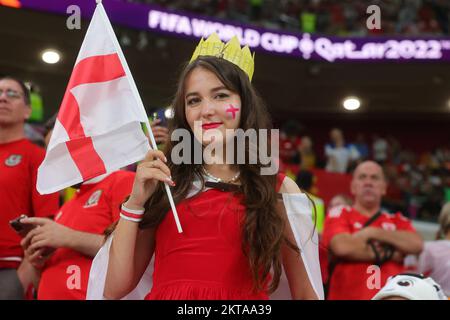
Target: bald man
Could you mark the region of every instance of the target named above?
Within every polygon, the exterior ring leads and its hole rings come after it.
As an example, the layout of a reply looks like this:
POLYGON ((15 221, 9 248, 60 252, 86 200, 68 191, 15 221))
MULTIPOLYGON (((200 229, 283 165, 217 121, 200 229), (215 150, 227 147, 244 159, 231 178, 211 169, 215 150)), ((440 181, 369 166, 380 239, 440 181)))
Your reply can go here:
POLYGON ((341 206, 330 210, 325 222, 323 240, 331 255, 331 275, 328 288, 328 300, 351 300, 360 299, 369 300, 384 286, 389 277, 404 272, 403 261, 404 256, 408 254, 417 254, 421 252, 423 245, 421 237, 417 234, 410 221, 400 213, 392 214, 382 211, 381 206, 382 197, 386 194, 387 185, 382 169, 375 161, 365 161, 358 165, 354 172, 351 184, 351 191, 354 197, 354 206, 341 206))

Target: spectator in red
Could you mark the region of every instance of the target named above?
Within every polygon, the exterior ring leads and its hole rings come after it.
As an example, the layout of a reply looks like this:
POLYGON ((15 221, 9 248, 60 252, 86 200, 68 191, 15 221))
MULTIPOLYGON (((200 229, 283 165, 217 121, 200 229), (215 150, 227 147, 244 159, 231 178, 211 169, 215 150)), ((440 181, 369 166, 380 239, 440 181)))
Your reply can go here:
POLYGON ((0 78, 0 202, 2 206, 0 216, 0 299, 22 299, 27 288, 26 283, 29 276, 27 264, 22 262, 23 251, 20 245, 20 236, 10 227, 9 222, 22 214, 29 216, 50 216, 55 214, 59 208, 58 194, 40 195, 36 189, 37 170, 45 155, 45 151, 25 138, 24 127, 25 121, 31 116, 30 98, 29 91, 22 81, 12 77, 0 78))
POLYGON ((299 151, 301 143, 300 133, 302 129, 301 125, 297 122, 292 120, 286 123, 282 128, 280 135, 280 150, 279 152, 280 158, 284 163, 289 164, 295 163, 299 164, 300 160, 299 155, 299 151))
POLYGON ((351 187, 351 191, 355 198, 353 207, 340 207, 330 210, 326 219, 323 236, 324 245, 329 249, 332 258, 330 268, 330 274, 328 286, 328 299, 371 299, 385 283, 389 277, 404 271, 403 259, 406 254, 417 254, 421 252, 423 245, 421 237, 417 234, 410 221, 399 213, 392 215, 382 211, 380 206, 382 198, 386 191, 386 181, 381 167, 373 161, 365 161, 358 165, 354 172, 351 187))
MULTIPOLYGON (((328 282, 329 270, 329 260, 328 250, 323 243, 322 237, 320 237, 319 240, 320 241, 319 246, 319 255, 321 270, 322 279, 325 286, 328 282)), ((329 211, 336 207, 348 206, 352 206, 352 199, 348 195, 344 194, 337 194, 329 201, 327 211, 329 211)))
POLYGON ((74 187, 78 190, 74 198, 64 204, 54 220, 42 218, 34 218, 22 219, 21 222, 34 225, 39 227, 32 230, 22 241, 22 245, 25 250, 25 255, 29 262, 35 267, 36 277, 34 283, 37 290, 37 299, 42 300, 85 300, 86 296, 88 279, 92 260, 104 242, 104 230, 119 218, 120 205, 131 191, 135 173, 127 171, 117 171, 112 173, 99 176, 74 187), (53 249, 48 255, 48 248, 53 249))

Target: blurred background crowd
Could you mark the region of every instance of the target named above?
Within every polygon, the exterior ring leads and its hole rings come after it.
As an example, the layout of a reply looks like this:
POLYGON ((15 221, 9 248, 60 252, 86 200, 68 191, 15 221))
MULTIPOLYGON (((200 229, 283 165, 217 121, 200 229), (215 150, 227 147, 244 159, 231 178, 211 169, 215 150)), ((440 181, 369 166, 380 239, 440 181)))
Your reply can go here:
POLYGON ((328 172, 347 174, 352 173, 357 164, 365 160, 374 160, 382 166, 389 184, 386 196, 383 201, 384 208, 394 212, 399 211, 410 218, 428 221, 436 221, 443 204, 450 200, 450 150, 448 144, 428 151, 418 152, 401 146, 401 142, 392 135, 383 135, 376 133, 369 137, 361 133, 357 133, 354 137, 346 138, 344 129, 334 128, 329 131, 329 141, 324 145, 314 145, 314 136, 308 135, 307 125, 303 126, 299 122, 290 120, 282 128, 282 138, 280 142, 280 151, 282 162, 282 167, 294 177, 301 171, 316 169, 323 169, 328 172))
POLYGON ((448 12, 450 4, 447 0, 383 0, 369 1, 373 5, 377 5, 383 8, 382 30, 369 30, 365 27, 366 23, 368 2, 363 0, 247 0, 196 0, 192 1, 174 0, 125 0, 131 2, 153 4, 157 4, 170 9, 186 11, 274 29, 281 29, 331 35, 355 36, 378 35, 431 35, 440 36, 449 34, 449 21, 448 12))

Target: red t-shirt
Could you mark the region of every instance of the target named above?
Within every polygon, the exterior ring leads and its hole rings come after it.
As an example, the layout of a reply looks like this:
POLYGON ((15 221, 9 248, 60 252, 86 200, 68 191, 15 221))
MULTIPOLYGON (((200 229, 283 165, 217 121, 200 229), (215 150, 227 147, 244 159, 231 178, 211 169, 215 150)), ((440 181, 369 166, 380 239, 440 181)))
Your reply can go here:
MULTIPOLYGON (((392 261, 388 261, 383 264, 380 269, 379 285, 377 285, 376 271, 369 267, 374 264, 371 262, 344 261, 337 264, 334 270, 331 278, 328 296, 328 300, 370 300, 385 284, 388 278, 399 273, 404 272, 405 269, 403 265, 392 261)), ((328 249, 331 239, 338 234, 345 233, 352 234, 360 230, 364 224, 369 218, 361 214, 353 208, 349 207, 339 207, 330 210, 325 222, 323 236, 323 243, 328 249)), ((399 230, 416 232, 410 221, 399 212, 394 215, 383 212, 377 220, 370 225, 372 227, 377 227, 392 231, 399 230)))
POLYGON ((279 146, 280 144, 279 156, 282 161, 287 163, 291 163, 294 156, 296 155, 298 147, 301 143, 301 138, 299 137, 295 137, 294 139, 287 137, 280 137, 279 146))
POLYGON ((26 139, 21 139, 16 141, 0 144, 0 201, 1 205, 0 220, 0 268, 17 268, 23 256, 23 251, 20 245, 20 236, 10 227, 9 222, 22 214, 32 217, 37 216, 41 217, 54 215, 57 211, 59 207, 59 200, 58 193, 47 195, 40 195, 36 189, 37 170, 44 158, 45 154, 45 150, 32 143, 26 139))
MULTIPOLYGON (((74 230, 96 234, 102 234, 107 227, 119 218, 120 205, 131 192, 135 173, 126 171, 118 171, 111 174, 99 182, 95 183, 84 183, 73 199, 65 203, 55 218, 55 221, 74 230)), ((47 262, 42 272, 38 290, 38 300, 62 299, 67 300, 72 299, 85 300, 89 274, 93 258, 89 257, 69 248, 59 248, 47 262)))

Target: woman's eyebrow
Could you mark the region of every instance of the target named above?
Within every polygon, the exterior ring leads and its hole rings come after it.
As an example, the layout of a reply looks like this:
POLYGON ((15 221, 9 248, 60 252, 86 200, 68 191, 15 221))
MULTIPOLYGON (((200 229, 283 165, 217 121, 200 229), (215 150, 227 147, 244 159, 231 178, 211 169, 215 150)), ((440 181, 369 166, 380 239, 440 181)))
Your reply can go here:
POLYGON ((196 96, 200 95, 196 92, 189 92, 191 93, 187 93, 185 97, 186 100, 189 96, 196 96))
POLYGON ((220 87, 216 87, 210 90, 212 92, 214 92, 222 90, 229 90, 224 86, 218 86, 220 87))
MULTIPOLYGON (((209 91, 211 92, 214 92, 222 90, 229 90, 224 86, 219 86, 217 87, 213 88, 209 91)), ((197 96, 200 94, 197 92, 191 92, 186 94, 185 99, 186 99, 190 96, 197 96)))

